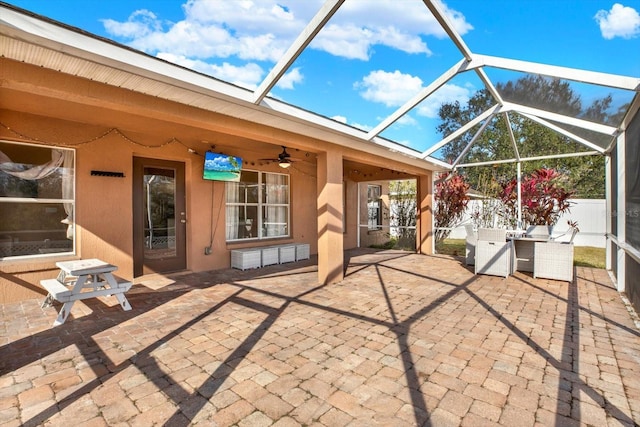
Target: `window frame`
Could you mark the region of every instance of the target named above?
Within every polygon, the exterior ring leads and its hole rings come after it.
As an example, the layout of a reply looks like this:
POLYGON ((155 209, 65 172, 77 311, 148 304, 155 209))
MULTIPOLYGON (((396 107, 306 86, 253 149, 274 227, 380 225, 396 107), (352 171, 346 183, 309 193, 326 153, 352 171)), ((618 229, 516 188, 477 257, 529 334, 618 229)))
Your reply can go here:
MULTIPOLYGON (((76 254, 77 246, 76 217, 76 172, 77 152, 75 148, 63 147, 52 145, 42 144, 38 144, 0 139, 0 144, 17 145, 44 149, 66 151, 72 153, 73 157, 71 167, 72 170, 71 187, 72 198, 66 198, 49 198, 27 197, 12 197, 0 196, 0 203, 17 204, 21 203, 46 205, 49 204, 71 204, 72 214, 72 218, 70 223, 66 223, 68 228, 67 233, 71 232, 71 246, 71 250, 58 252, 54 251, 21 255, 0 256, 0 262, 4 262, 25 259, 31 259, 58 256, 68 256, 76 254)), ((6 232, 0 231, 0 234, 10 234, 11 232, 6 232)))
MULTIPOLYGON (((253 241, 259 241, 275 239, 285 239, 291 237, 291 179, 289 174, 248 169, 241 170, 241 180, 242 178, 242 172, 248 172, 257 173, 258 177, 257 187, 258 189, 257 202, 246 202, 246 196, 244 202, 229 202, 228 192, 232 185, 244 182, 240 181, 227 182, 225 186, 225 230, 230 226, 238 226, 239 224, 230 224, 228 214, 228 207, 236 207, 241 209, 256 208, 258 225, 256 229, 258 234, 256 237, 249 237, 228 239, 225 231, 225 241, 228 243, 237 243, 253 241), (265 235, 265 210, 270 207, 279 208, 286 207, 286 234, 274 236, 265 235), (269 195, 266 193, 267 189, 267 175, 274 175, 286 177, 287 196, 285 203, 268 203, 269 195)), ((253 182, 245 181, 253 184, 253 182)))

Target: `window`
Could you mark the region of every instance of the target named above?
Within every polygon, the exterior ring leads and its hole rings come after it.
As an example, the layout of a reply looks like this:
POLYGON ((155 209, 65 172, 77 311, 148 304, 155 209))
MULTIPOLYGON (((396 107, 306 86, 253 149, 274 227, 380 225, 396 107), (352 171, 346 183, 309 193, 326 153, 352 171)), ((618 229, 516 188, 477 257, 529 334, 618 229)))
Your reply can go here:
POLYGON ((232 241, 250 239, 259 239, 289 236, 289 175, 243 170, 239 182, 226 182, 226 241, 232 241))
POLYGON ((368 230, 378 230, 382 229, 382 212, 381 191, 381 186, 377 185, 367 185, 367 197, 368 219, 368 230))
POLYGON ((0 258, 70 252, 74 251, 75 232, 74 221, 75 202, 74 187, 74 150, 60 148, 0 141, 0 219, 0 258))

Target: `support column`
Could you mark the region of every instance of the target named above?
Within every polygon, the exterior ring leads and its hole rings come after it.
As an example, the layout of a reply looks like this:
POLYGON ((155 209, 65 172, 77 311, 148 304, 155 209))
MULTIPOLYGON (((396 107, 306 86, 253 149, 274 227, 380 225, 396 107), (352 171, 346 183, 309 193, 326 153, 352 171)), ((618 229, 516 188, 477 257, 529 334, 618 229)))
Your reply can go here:
POLYGON ((418 212, 416 218, 416 252, 423 254, 433 254, 434 247, 433 234, 433 175, 421 175, 416 178, 417 187, 416 192, 418 212))
POLYGON ((318 275, 319 283, 325 284, 338 282, 344 279, 343 223, 343 160, 341 151, 333 150, 325 153, 319 153, 317 157, 317 212, 318 234, 318 275))
POLYGON ((517 163, 517 201, 518 205, 517 212, 518 219, 517 220, 517 224, 516 228, 520 231, 523 227, 522 220, 522 187, 521 189, 522 181, 521 163, 519 160, 517 163))
POLYGON ((613 230, 612 225, 612 213, 615 208, 612 204, 612 165, 611 156, 605 156, 605 183, 606 223, 605 256, 605 268, 608 272, 612 270, 612 251, 613 247, 609 235, 615 234, 618 230, 613 230))
MULTIPOLYGON (((616 148, 617 152, 617 159, 618 163, 617 168, 617 201, 616 211, 617 217, 617 230, 616 235, 618 242, 626 247, 626 196, 627 192, 626 187, 626 163, 625 159, 626 151, 626 140, 625 138, 626 132, 622 132, 617 138, 616 148)), ((617 282, 617 290, 624 293, 626 289, 626 251, 617 245, 617 272, 616 276, 617 282)))

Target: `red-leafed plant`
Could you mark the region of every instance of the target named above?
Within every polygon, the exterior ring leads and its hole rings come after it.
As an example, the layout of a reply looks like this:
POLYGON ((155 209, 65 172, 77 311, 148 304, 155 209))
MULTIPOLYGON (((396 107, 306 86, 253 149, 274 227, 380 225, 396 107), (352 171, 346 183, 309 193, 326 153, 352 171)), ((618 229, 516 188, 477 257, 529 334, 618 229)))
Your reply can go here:
MULTIPOLYGON (((522 219, 525 225, 555 225, 562 214, 570 210, 569 198, 573 195, 573 191, 566 190, 563 186, 563 175, 552 169, 539 169, 522 178, 521 187, 522 209, 522 219)), ((506 214, 512 218, 517 218, 517 180, 513 179, 504 184, 501 195, 501 199, 505 206, 506 214)))
POLYGON ((469 185, 462 176, 455 174, 451 176, 444 176, 436 183, 435 194, 435 236, 436 244, 447 238, 451 231, 447 229, 459 223, 467 206, 469 199, 468 193, 469 185))

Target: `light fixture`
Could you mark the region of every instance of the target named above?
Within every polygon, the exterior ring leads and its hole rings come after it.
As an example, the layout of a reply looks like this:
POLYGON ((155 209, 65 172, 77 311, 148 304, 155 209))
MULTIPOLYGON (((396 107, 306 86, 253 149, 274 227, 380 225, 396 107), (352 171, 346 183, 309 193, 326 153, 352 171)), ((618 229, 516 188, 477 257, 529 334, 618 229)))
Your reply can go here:
POLYGON ((279 161, 279 166, 282 168, 286 169, 290 167, 291 165, 291 161, 287 158, 281 158, 279 161))

